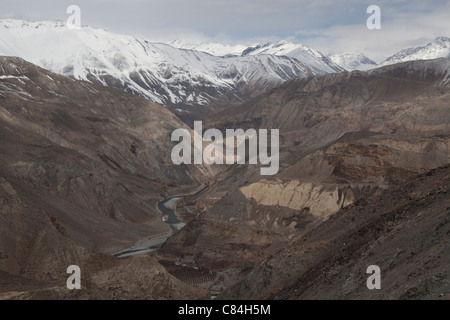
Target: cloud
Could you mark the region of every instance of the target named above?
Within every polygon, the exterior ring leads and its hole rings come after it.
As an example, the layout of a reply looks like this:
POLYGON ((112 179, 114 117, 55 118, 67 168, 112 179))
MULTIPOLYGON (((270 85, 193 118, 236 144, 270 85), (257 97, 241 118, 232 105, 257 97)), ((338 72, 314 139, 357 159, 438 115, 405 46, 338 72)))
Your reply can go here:
POLYGON ((365 23, 349 25, 336 25, 328 28, 305 31, 301 30, 297 31, 297 39, 303 38, 305 43, 317 49, 325 54, 338 53, 349 51, 363 52, 372 59, 379 61, 407 47, 422 45, 431 40, 439 36, 449 36, 448 31, 450 28, 450 2, 446 2, 442 7, 436 8, 432 11, 424 13, 420 12, 395 11, 390 8, 390 12, 385 16, 381 6, 381 30, 371 30, 367 29, 365 23))

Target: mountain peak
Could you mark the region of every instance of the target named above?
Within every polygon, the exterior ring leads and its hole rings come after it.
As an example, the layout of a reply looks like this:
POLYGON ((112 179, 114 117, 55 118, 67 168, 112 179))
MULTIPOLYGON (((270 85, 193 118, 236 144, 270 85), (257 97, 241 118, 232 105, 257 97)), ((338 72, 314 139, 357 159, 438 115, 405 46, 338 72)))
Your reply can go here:
POLYGON ((441 36, 434 39, 434 40, 423 46, 412 47, 402 50, 390 57, 384 60, 381 65, 393 64, 401 62, 416 60, 424 60, 440 58, 445 57, 450 57, 450 38, 443 36, 441 36))
POLYGON ((334 54, 329 57, 332 61, 343 68, 348 71, 358 70, 363 71, 375 68, 377 66, 376 62, 372 60, 366 56, 362 53, 358 52, 345 52, 341 54, 334 54))

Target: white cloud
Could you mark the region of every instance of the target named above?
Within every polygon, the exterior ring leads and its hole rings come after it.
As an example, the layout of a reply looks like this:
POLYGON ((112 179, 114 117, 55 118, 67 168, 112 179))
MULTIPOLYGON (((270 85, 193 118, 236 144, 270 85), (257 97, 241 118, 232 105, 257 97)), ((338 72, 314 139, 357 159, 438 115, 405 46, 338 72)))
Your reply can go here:
POLYGON ((337 25, 322 29, 318 29, 311 31, 297 31, 299 38, 305 37, 304 43, 309 45, 325 54, 336 53, 347 51, 363 52, 369 57, 377 61, 379 61, 407 47, 422 45, 431 40, 439 36, 450 36, 448 32, 450 29, 450 1, 443 6, 438 8, 433 11, 425 13, 396 11, 390 10, 389 19, 384 19, 383 8, 382 6, 381 26, 381 30, 367 30, 365 23, 349 25, 337 25))

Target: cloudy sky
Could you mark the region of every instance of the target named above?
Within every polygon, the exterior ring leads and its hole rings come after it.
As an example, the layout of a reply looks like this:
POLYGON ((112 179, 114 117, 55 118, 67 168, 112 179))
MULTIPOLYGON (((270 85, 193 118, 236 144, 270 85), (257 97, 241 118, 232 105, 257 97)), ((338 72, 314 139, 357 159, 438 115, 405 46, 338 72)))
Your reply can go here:
POLYGON ((187 0, 44 0, 38 1, 0 0, 0 18, 12 18, 36 21, 41 20, 66 20, 69 16, 65 11, 70 4, 77 4, 81 9, 81 24, 103 28, 111 32, 143 36, 154 41, 164 41, 176 39, 215 41, 233 44, 251 44, 282 39, 311 46, 325 54, 347 52, 363 52, 372 59, 379 60, 407 47, 425 44, 438 36, 450 36, 450 0, 434 0, 430 1, 418 0, 343 0, 339 1, 327 0, 187 0), (366 26, 366 21, 370 15, 366 12, 368 5, 378 5, 381 9, 381 30, 369 30, 366 26))

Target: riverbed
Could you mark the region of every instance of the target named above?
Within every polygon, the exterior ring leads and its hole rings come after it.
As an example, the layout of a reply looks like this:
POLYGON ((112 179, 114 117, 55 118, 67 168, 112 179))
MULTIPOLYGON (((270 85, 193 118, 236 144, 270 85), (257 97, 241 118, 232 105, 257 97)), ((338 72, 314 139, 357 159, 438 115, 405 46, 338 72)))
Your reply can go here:
POLYGON ((170 230, 165 234, 152 237, 130 248, 117 253, 112 256, 117 257, 117 258, 150 253, 156 251, 161 248, 165 241, 172 235, 176 234, 181 228, 185 226, 185 223, 179 220, 178 219, 175 213, 176 202, 184 197, 185 195, 181 196, 176 196, 168 198, 158 202, 157 206, 161 213, 161 219, 169 226, 170 230))

